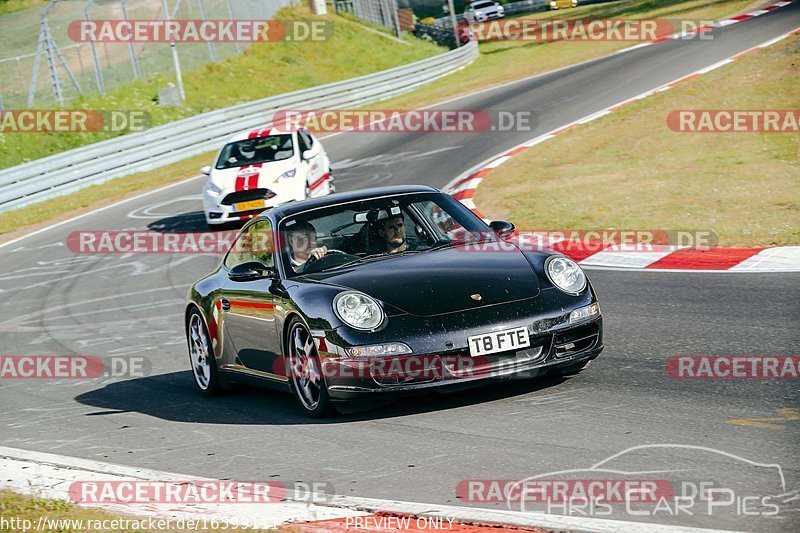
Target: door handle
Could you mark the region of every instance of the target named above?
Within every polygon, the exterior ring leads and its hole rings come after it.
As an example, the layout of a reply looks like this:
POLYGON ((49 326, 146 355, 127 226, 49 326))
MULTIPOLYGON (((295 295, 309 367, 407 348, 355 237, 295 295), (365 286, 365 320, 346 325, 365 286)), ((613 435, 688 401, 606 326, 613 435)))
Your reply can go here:
POLYGON ((225 311, 229 311, 231 307, 229 300, 225 298, 222 298, 221 301, 222 310, 225 311))

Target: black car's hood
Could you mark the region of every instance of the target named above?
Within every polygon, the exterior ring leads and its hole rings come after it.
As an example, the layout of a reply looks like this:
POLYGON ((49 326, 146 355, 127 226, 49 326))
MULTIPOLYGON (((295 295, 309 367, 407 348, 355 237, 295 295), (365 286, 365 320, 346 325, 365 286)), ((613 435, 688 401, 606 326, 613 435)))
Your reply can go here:
POLYGON ((429 316, 536 297, 540 291, 538 281, 529 263, 520 251, 480 252, 459 247, 422 252, 405 256, 380 260, 343 269, 317 273, 307 276, 321 282, 338 285, 363 292, 408 313, 420 316, 429 316))

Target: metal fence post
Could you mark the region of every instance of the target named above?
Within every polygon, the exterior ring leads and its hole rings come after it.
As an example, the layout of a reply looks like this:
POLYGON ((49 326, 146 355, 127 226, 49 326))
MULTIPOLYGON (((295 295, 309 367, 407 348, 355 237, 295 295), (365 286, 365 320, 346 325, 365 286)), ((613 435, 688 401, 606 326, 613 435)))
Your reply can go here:
POLYGON ((52 39, 46 17, 42 23, 42 30, 44 34, 45 52, 49 70, 50 71, 51 81, 55 96, 59 105, 64 105, 64 98, 59 76, 57 70, 52 43, 52 39))
MULTIPOLYGON (((201 19, 208 20, 205 4, 205 0, 198 0, 199 9, 200 11, 201 19)), ((216 61, 216 54, 214 44, 212 41, 208 41, 209 56, 212 61, 216 61)))
POLYGON ((448 5, 450 13, 450 17, 453 31, 454 35, 455 43, 456 48, 460 47, 461 44, 458 32, 457 22, 456 17, 453 0, 448 0, 448 5))
MULTIPOLYGON (((233 10, 233 6, 231 0, 226 0, 227 7, 230 21, 231 20, 235 20, 234 12, 233 10)), ((241 42, 237 41, 235 42, 237 52, 241 52, 242 50, 241 42)))
POLYGON ((42 51, 43 51, 45 35, 44 32, 44 17, 41 18, 37 46, 34 58, 32 77, 28 95, 27 106, 32 107, 34 102, 36 89, 38 81, 41 58, 42 51))
POLYGON ((399 39, 402 39, 402 31, 400 26, 398 8, 397 0, 389 0, 391 9, 391 13, 394 23, 394 27, 396 35, 399 39))
MULTIPOLYGON (((96 83, 99 91, 101 94, 105 94, 105 89, 104 80, 94 39, 94 35, 89 39, 94 66, 96 83)), ((95 0, 88 0, 83 12, 83 19, 88 22, 89 19, 89 12, 95 0)))
MULTIPOLYGON (((170 45, 175 73, 176 73, 177 85, 181 101, 185 101, 186 98, 183 84, 179 58, 175 42, 171 40, 170 45)), ((166 21, 171 19, 168 9, 167 0, 162 0, 162 5, 164 14, 166 21)))
MULTIPOLYGON (((135 48, 133 42, 129 41, 128 46, 129 53, 134 76, 134 79, 138 79, 141 77, 141 73, 136 55, 135 48)), ((121 5, 121 10, 125 21, 129 20, 127 12, 127 4, 128 0, 122 0, 121 5)))

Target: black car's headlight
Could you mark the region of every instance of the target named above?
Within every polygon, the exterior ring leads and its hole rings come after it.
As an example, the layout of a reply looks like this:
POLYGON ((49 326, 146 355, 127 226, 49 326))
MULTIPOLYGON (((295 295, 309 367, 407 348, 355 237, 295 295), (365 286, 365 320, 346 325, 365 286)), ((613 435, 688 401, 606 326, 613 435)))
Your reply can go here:
POLYGON ((337 295, 334 299, 333 304, 333 308, 340 320, 346 324, 356 329, 363 330, 371 330, 376 328, 384 321, 384 314, 383 310, 376 300, 365 294, 348 290, 337 295))
POLYGON ((560 256, 551 256, 545 263, 545 271, 548 278, 551 282, 555 286, 564 292, 572 295, 576 295, 583 291, 587 284, 586 277, 582 270, 576 262, 566 257, 560 256))

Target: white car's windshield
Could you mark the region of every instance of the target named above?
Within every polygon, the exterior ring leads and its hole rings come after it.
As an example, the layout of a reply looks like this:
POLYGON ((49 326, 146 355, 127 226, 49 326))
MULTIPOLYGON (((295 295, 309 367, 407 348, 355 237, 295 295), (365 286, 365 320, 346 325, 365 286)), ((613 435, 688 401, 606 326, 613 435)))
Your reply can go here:
POLYGON ((317 209, 306 213, 285 219, 280 226, 282 241, 285 245, 283 252, 285 270, 289 276, 339 268, 345 265, 390 258, 494 237, 488 227, 454 199, 441 194, 414 194, 355 202, 317 209), (325 257, 310 259, 314 254, 325 257), (311 253, 320 249, 325 253, 311 253))
POLYGON ((495 2, 481 2, 479 3, 473 4, 473 8, 477 9, 493 7, 495 6, 495 2))
POLYGON ((280 134, 251 139, 247 139, 230 143, 224 147, 217 161, 215 168, 220 169, 239 167, 252 164, 277 161, 291 158, 294 153, 294 146, 292 134, 280 134))

